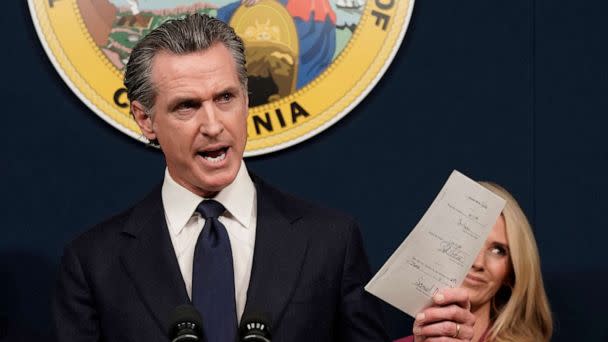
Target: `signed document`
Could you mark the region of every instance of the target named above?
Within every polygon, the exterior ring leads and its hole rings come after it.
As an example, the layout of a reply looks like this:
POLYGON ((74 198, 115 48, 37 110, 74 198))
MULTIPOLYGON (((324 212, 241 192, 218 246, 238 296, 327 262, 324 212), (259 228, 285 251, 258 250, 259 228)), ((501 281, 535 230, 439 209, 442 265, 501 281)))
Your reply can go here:
POLYGON ((453 171, 446 183, 418 224, 368 284, 364 289, 413 317, 432 302, 431 297, 441 288, 456 287, 461 284, 505 205, 506 201, 457 171, 453 171))

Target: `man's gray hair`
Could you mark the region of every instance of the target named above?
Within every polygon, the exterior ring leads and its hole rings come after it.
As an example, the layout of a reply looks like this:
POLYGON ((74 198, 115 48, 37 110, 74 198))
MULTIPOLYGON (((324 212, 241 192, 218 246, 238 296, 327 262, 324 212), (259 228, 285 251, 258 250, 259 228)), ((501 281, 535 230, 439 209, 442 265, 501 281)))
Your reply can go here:
POLYGON ((182 19, 167 21, 142 38, 133 49, 126 67, 124 78, 124 84, 127 89, 127 95, 130 102, 137 101, 141 103, 147 113, 151 114, 155 101, 156 94, 154 85, 151 79, 153 57, 159 52, 164 51, 180 55, 206 50, 216 43, 222 43, 232 54, 236 67, 240 83, 247 93, 247 73, 243 41, 229 25, 220 20, 202 14, 191 14, 182 19))

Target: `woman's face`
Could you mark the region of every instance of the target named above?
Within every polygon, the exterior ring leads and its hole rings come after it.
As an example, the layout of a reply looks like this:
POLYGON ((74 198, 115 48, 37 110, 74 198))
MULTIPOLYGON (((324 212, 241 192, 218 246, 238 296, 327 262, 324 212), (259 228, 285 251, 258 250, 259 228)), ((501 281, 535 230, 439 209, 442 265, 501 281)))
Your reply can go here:
POLYGON ((485 305, 490 305, 491 300, 502 286, 507 283, 511 270, 511 266, 504 216, 500 215, 474 262, 463 283, 463 287, 468 289, 471 303, 473 311, 485 305))

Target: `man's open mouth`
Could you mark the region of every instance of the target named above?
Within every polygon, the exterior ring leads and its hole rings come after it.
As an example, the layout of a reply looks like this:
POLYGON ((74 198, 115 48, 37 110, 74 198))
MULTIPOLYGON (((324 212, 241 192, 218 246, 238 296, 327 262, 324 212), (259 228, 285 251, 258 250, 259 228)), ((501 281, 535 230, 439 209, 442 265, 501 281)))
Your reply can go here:
POLYGON ((228 151, 228 147, 224 147, 217 149, 213 150, 199 151, 198 154, 206 160, 210 162, 215 163, 223 161, 226 157, 227 151, 228 151))

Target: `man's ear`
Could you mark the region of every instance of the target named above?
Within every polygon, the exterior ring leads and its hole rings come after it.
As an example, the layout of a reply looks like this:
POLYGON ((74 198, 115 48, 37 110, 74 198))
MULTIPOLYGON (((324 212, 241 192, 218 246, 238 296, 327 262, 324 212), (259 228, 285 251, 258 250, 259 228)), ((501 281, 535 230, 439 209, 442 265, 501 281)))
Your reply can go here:
POLYGON ((146 113, 144 107, 141 103, 137 101, 133 101, 131 104, 131 111, 137 124, 139 127, 142 133, 147 139, 151 141, 156 140, 156 135, 153 128, 153 124, 151 116, 146 113))

